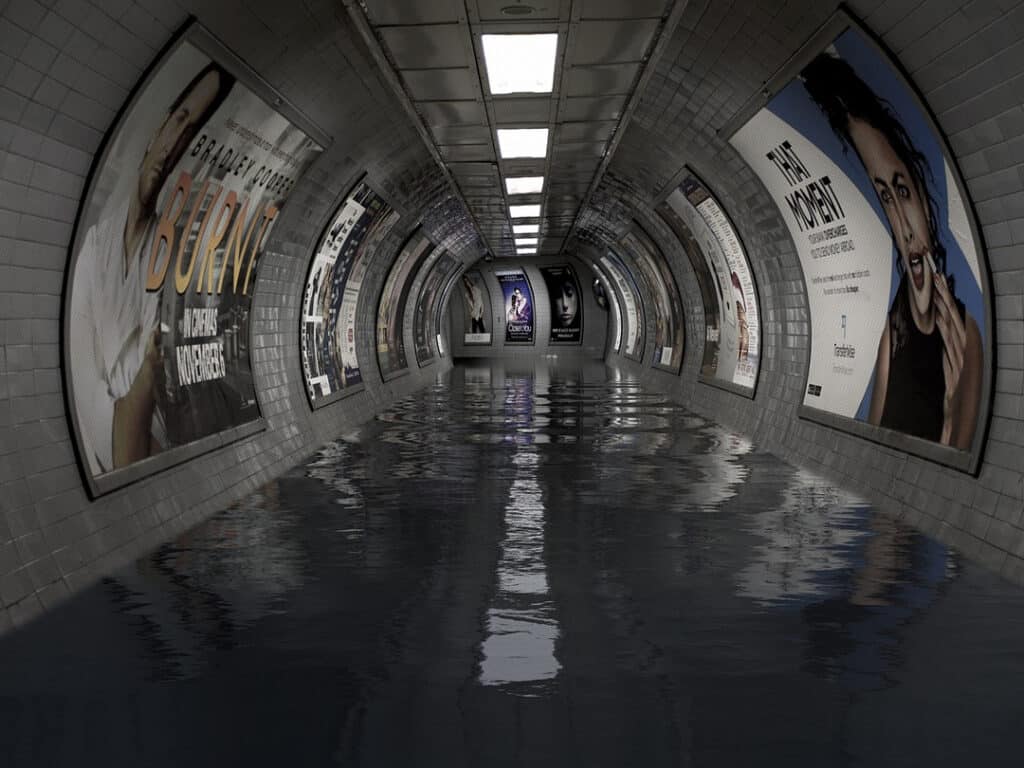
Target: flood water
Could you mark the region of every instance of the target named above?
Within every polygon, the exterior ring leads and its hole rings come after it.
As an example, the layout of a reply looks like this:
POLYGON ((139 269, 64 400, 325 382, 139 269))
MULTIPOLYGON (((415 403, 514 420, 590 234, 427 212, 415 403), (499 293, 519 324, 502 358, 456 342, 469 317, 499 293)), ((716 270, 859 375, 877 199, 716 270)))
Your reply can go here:
POLYGON ((0 763, 7 766, 796 766, 1014 765, 1024 718, 1024 591, 876 511, 856 496, 761 451, 742 436, 694 415, 605 367, 517 370, 495 364, 460 368, 215 517, 16 633, 0 638, 0 763))

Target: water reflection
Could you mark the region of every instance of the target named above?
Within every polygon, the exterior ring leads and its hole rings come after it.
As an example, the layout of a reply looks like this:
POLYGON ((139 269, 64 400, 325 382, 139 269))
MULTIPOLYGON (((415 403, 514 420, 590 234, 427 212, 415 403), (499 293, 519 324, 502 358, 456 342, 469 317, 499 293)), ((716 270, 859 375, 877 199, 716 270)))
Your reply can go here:
POLYGON ((1024 594, 815 475, 793 468, 737 435, 604 368, 531 367, 508 360, 492 365, 456 368, 446 380, 395 405, 286 475, 21 631, 0 640, 0 751, 8 765, 588 765, 928 765, 998 764, 1019 730, 1019 688, 1024 675, 1024 594))
POLYGON ((526 378, 509 379, 506 383, 507 440, 517 446, 511 458, 514 476, 503 514, 504 531, 497 568, 497 590, 486 615, 486 635, 481 648, 479 682, 486 686, 502 686, 521 696, 539 695, 545 691, 544 682, 555 677, 561 667, 554 653, 560 630, 550 596, 544 556, 545 506, 537 475, 540 458, 535 443, 548 436, 538 431, 550 423, 547 416, 536 416, 533 411, 535 393, 539 399, 549 388, 549 377, 539 376, 535 383, 526 378))

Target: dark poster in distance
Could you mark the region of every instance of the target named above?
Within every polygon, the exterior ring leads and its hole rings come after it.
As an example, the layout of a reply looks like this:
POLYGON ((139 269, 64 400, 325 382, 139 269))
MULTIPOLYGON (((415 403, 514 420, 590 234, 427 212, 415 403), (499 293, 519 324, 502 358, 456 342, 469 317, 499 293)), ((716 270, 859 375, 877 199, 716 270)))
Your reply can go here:
POLYGON ((539 268, 548 292, 551 314, 550 342, 578 344, 582 342, 583 315, 578 279, 570 265, 539 268))

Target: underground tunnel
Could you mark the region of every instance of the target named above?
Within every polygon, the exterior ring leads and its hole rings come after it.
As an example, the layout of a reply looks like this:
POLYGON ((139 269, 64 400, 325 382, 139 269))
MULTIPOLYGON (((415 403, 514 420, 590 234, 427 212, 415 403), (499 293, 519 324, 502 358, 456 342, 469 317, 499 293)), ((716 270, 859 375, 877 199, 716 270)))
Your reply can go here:
POLYGON ((0 753, 5 765, 909 765, 1013 764, 1024 667, 1024 231, 1024 5, 1018 2, 665 0, 250 0, 0 0, 0 753))

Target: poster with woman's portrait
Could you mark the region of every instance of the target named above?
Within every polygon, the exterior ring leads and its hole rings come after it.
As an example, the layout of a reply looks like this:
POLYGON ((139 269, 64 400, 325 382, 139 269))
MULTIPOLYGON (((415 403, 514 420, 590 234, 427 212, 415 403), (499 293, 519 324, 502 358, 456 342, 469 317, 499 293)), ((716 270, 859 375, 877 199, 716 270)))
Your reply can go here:
POLYGON ((504 299, 505 333, 506 343, 534 343, 534 319, 533 296, 530 286, 525 274, 519 270, 512 271, 496 271, 495 274, 501 286, 504 299))
MULTIPOLYGON (((865 33, 844 19, 845 30, 813 52, 795 77, 730 138, 733 145, 754 169, 777 204, 799 254, 810 304, 812 349, 804 404, 810 417, 822 412, 882 428, 877 437, 899 434, 963 451, 969 451, 980 431, 981 414, 986 411, 988 283, 974 218, 945 141, 896 67, 865 33)), ((898 443, 916 451, 914 441, 898 443)))
POLYGON ((539 268, 547 289, 551 314, 550 343, 578 344, 582 343, 583 311, 578 280, 570 265, 539 268))
POLYGON ((65 294, 64 371, 72 424, 90 493, 103 493, 243 435, 260 417, 249 350, 252 298, 263 251, 300 177, 323 149, 281 104, 281 100, 194 23, 154 65, 109 133, 91 177, 77 220, 65 294))
POLYGON ((460 279, 461 292, 464 312, 463 317, 464 341, 465 345, 491 345, 491 333, 489 329, 490 317, 490 298, 488 289, 480 272, 475 270, 464 272, 460 279))
POLYGON ((759 363, 760 335, 760 316, 755 286, 747 257, 734 227, 717 200, 696 176, 688 173, 659 207, 659 211, 679 240, 694 269, 704 305, 705 339, 701 375, 712 382, 725 382, 752 392, 756 382, 759 363))

